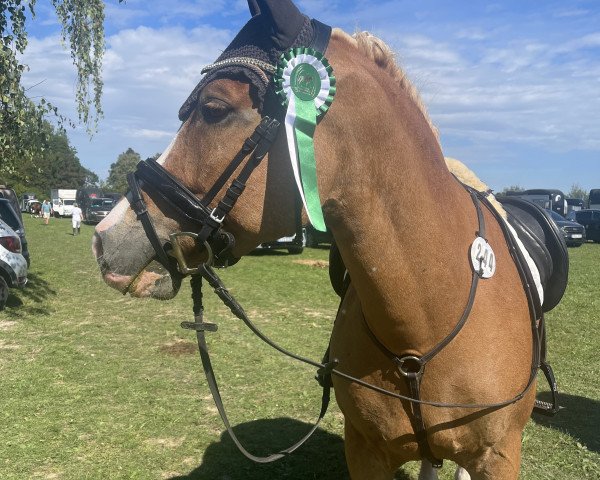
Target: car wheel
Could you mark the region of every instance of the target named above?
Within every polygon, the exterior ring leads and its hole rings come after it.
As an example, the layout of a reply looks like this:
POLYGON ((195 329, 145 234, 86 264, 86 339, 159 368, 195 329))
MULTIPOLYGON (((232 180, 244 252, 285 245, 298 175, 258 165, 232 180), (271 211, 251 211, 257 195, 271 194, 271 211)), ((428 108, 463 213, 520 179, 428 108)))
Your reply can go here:
POLYGON ((301 254, 303 251, 303 247, 288 247, 288 249, 287 249, 289 254, 301 254))
POLYGON ((0 311, 2 311, 5 307, 9 292, 9 288, 5 280, 1 275, 0 277, 0 311))
POLYGON ((305 237, 306 237, 306 247, 312 248, 316 248, 318 246, 318 242, 316 242, 314 235, 311 231, 307 229, 305 237))

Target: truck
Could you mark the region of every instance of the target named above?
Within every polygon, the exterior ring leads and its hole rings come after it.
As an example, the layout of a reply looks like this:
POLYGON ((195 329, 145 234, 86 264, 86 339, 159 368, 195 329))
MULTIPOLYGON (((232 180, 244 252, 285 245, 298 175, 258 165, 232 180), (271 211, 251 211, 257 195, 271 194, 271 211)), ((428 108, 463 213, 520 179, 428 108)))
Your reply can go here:
POLYGON ((87 187, 82 189, 77 190, 76 200, 83 213, 83 220, 86 221, 86 212, 91 203, 92 200, 104 197, 101 189, 94 187, 87 187))
POLYGON ((67 217, 72 215, 73 206, 76 201, 77 189, 51 189, 51 194, 50 196, 53 210, 56 217, 67 217))
POLYGON ((588 208, 591 209, 595 209, 600 210, 600 189, 591 189, 589 193, 588 204, 588 208))
POLYGON ((88 219, 88 213, 92 204, 96 207, 99 199, 106 200, 112 200, 112 204, 106 201, 102 201, 101 205, 108 207, 110 205, 109 211, 118 201, 123 195, 119 193, 111 192, 107 192, 95 187, 86 187, 77 191, 76 200, 83 213, 83 220, 86 222, 95 220, 93 219, 88 219))
POLYGON ((522 198, 536 204, 542 208, 554 211, 564 217, 568 214, 568 206, 565 195, 562 191, 555 189, 530 189, 523 191, 510 191, 505 194, 507 195, 522 198))

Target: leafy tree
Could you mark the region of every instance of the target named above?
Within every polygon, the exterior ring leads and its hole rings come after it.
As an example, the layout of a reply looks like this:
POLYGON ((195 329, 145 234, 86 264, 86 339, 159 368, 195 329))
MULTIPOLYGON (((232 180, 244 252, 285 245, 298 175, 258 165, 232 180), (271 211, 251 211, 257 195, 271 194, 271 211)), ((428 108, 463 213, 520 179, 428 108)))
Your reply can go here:
POLYGON ((128 173, 135 171, 137 164, 141 159, 140 154, 136 152, 131 148, 128 148, 125 152, 119 155, 117 161, 111 164, 105 187, 110 190, 124 194, 125 194, 128 189, 126 177, 128 173))
POLYGON ((523 192, 525 189, 519 185, 512 185, 508 187, 506 187, 499 193, 502 194, 506 194, 509 192, 523 192))
POLYGON ((584 204, 587 204, 588 199, 589 195, 589 192, 585 191, 579 184, 576 183, 571 186, 571 190, 567 193, 567 198, 582 199, 584 202, 584 204))
MULTIPOLYGON (((27 46, 27 10, 31 18, 35 17, 36 0, 0 0, 0 177, 6 174, 18 174, 24 164, 35 164, 49 140, 43 120, 49 115, 55 116, 60 128, 72 123, 58 112, 56 107, 43 98, 36 104, 27 96, 27 92, 22 83, 22 74, 28 68, 20 59, 27 46)), ((104 4, 102 0, 51 0, 61 24, 63 44, 68 45, 77 74, 75 97, 80 122, 84 123, 91 135, 102 115, 101 98, 103 85, 101 77, 102 58, 104 51, 104 4)))
POLYGON ((100 181, 98 175, 94 172, 83 167, 82 167, 85 175, 83 188, 84 187, 99 187, 100 185, 100 181))
POLYGON ((44 135, 46 139, 46 145, 41 154, 34 161, 22 162, 19 166, 18 171, 4 174, 2 179, 13 187, 17 193, 32 192, 42 196, 47 196, 52 188, 82 188, 86 186, 93 186, 98 183, 98 176, 93 172, 83 167, 80 163, 75 150, 70 144, 65 132, 54 128, 51 124, 45 122, 43 126, 44 135))

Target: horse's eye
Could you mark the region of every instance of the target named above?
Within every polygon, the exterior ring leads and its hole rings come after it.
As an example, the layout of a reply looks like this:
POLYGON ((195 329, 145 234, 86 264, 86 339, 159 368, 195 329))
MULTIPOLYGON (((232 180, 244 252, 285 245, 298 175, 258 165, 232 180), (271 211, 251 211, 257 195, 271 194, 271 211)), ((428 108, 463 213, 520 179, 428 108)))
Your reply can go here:
POLYGON ((201 109, 202 115, 205 121, 209 123, 214 123, 220 121, 225 118, 232 108, 224 102, 214 99, 212 99, 201 105, 201 109))

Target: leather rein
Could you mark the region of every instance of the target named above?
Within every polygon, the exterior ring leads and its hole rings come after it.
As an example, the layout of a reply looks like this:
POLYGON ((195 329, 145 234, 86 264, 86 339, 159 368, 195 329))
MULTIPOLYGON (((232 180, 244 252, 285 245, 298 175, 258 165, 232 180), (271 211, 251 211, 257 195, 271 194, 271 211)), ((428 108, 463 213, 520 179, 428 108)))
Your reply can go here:
MULTIPOLYGON (((261 122, 205 197, 201 201, 155 160, 140 162, 136 171, 128 175, 132 198, 131 204, 162 264, 171 272, 174 268, 171 255, 177 260, 179 273, 191 276, 194 322, 182 322, 181 327, 196 331, 200 355, 209 388, 224 424, 235 444, 246 457, 255 462, 266 463, 277 460, 299 448, 316 430, 328 407, 333 375, 390 397, 410 402, 414 419, 414 429, 422 454, 436 466, 440 466, 442 462, 433 456, 426 439, 426 431, 421 412, 421 405, 443 408, 496 409, 512 404, 523 398, 533 385, 540 365, 540 340, 542 333, 538 326, 538 312, 534 305, 539 304, 535 290, 526 288, 532 321, 531 325, 534 345, 529 381, 521 392, 510 399, 494 403, 448 403, 420 399, 420 385, 427 363, 458 335, 468 318, 475 299, 482 271, 473 270, 468 300, 460 319, 452 331, 427 353, 421 356, 409 355, 397 355, 389 350, 366 325, 371 339, 397 366, 400 374, 408 380, 410 396, 399 394, 374 385, 339 370, 337 359, 319 362, 297 355, 283 348, 264 334, 248 317, 244 310, 226 288, 212 267, 231 265, 227 255, 235 241, 232 235, 223 229, 223 221, 245 189, 246 182, 269 150, 277 134, 279 122, 265 116, 261 122), (235 434, 227 417, 210 359, 204 331, 217 331, 217 325, 203 321, 202 279, 206 280, 229 310, 264 342, 284 355, 317 368, 317 379, 323 388, 321 407, 317 421, 305 436, 290 447, 277 453, 262 457, 251 454, 242 445, 235 434), (198 225, 200 233, 182 232, 170 234, 172 252, 167 253, 168 246, 161 243, 141 193, 142 188, 164 200, 182 216, 198 225), (208 250, 208 260, 197 267, 189 268, 176 241, 182 236, 193 237, 198 247, 208 250), (232 181, 223 198, 213 210, 207 207, 243 160, 249 156, 250 158, 236 179, 232 181)), ((469 192, 477 211, 479 226, 478 236, 485 238, 485 221, 480 204, 484 203, 491 212, 495 212, 483 194, 465 186, 469 192)), ((517 259, 519 249, 507 229, 502 228, 524 285, 533 284, 530 275, 517 259)))
MULTIPOLYGON (((265 115, 250 137, 245 140, 240 150, 207 193, 201 200, 155 160, 149 159, 139 163, 135 172, 128 174, 127 179, 130 188, 131 206, 140 221, 160 263, 173 275, 191 275, 194 322, 182 322, 181 327, 196 331, 200 355, 207 382, 222 420, 235 444, 246 457, 256 462, 265 463, 277 460, 299 448, 316 430, 328 407, 333 375, 390 397, 410 402, 414 419, 413 426, 422 455, 427 458, 436 466, 441 466, 441 461, 434 457, 427 441, 426 430, 421 413, 421 405, 443 408, 498 409, 516 402, 525 396, 534 383, 540 363, 540 340, 543 335, 541 318, 536 307, 540 303, 536 293, 526 286, 534 284, 529 272, 518 259, 520 250, 500 218, 499 220, 526 291, 532 319, 533 351, 530 377, 522 392, 507 400, 495 403, 479 404, 446 403, 420 399, 420 385, 426 364, 458 335, 468 318, 475 299, 482 272, 474 269, 467 303, 460 319, 453 330, 429 352, 421 356, 394 354, 366 326, 374 343, 397 365, 399 372, 408 382, 410 396, 402 395, 371 384, 339 370, 337 359, 328 360, 328 351, 322 363, 295 354, 281 347, 260 331, 225 287, 212 267, 226 267, 238 261, 230 254, 235 242, 234 236, 223 228, 223 222, 242 194, 251 175, 270 149, 278 133, 280 121, 265 115), (202 279, 207 281, 214 291, 235 316, 243 321, 246 326, 264 342, 284 355, 317 368, 317 379, 323 388, 320 413, 316 422, 304 437, 290 447, 277 453, 262 457, 251 454, 240 443, 228 420, 211 363, 204 331, 217 331, 217 325, 203 322, 202 279), (179 232, 170 234, 167 244, 161 242, 141 191, 173 208, 179 216, 196 227, 197 232, 179 232), (182 236, 195 240, 196 247, 208 255, 206 262, 194 267, 188 265, 178 241, 182 236), (246 158, 249 158, 237 177, 232 180, 223 197, 213 209, 209 206, 246 158)), ((479 236, 485 238, 485 221, 480 204, 484 203, 491 213, 496 214, 483 194, 465 186, 469 192, 476 208, 479 222, 479 236)), ((321 23, 316 37, 321 43, 329 39, 329 34, 321 23)), ((301 238, 300 204, 296 212, 297 238, 301 238)), ((325 52, 326 44, 316 50, 325 52)))

